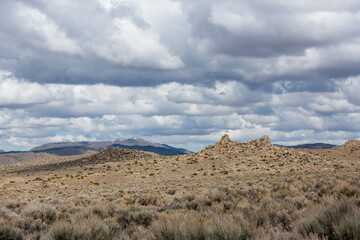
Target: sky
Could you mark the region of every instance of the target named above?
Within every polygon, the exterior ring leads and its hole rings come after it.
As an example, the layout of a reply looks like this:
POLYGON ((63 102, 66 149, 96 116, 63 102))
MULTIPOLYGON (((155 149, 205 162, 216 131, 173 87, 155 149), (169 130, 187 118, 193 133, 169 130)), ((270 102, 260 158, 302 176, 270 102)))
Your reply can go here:
POLYGON ((198 150, 219 140, 223 134, 229 134, 231 139, 243 142, 269 134, 271 142, 286 145, 305 143, 323 142, 341 144, 350 139, 360 139, 360 0, 262 0, 226 0, 222 1, 208 0, 62 0, 0 0, 0 150, 28 150, 35 146, 50 142, 97 140, 112 140, 117 138, 140 137, 155 142, 168 144, 193 150, 198 150))

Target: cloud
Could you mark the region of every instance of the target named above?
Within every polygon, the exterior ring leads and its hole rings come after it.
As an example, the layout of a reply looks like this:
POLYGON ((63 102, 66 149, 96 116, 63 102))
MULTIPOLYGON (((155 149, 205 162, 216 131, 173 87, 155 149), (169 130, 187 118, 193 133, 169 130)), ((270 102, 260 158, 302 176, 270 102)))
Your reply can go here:
POLYGON ((44 87, 36 83, 31 83, 19 81, 11 77, 10 78, 10 73, 4 72, 0 72, 0 107, 23 107, 29 105, 39 104, 44 103, 50 100, 52 96, 50 92, 44 87))
MULTIPOLYGON (((212 84, 219 80, 225 81, 236 80, 251 86, 274 82, 308 80, 320 82, 359 75, 359 60, 354 52, 359 50, 359 4, 355 1, 340 2, 335 0, 330 4, 324 1, 305 4, 301 2, 289 3, 276 0, 261 4, 253 1, 179 1, 159 0, 150 2, 144 1, 101 1, 81 2, 68 0, 47 2, 39 0, 25 1, 18 0, 12 1, 1 1, 2 9, 1 20, 0 49, 2 54, 1 65, 5 70, 10 71, 17 77, 40 83, 107 84, 122 86, 152 86, 170 82, 212 84)), ((307 84, 309 90, 315 86, 307 84)))
POLYGON ((320 1, 305 3, 299 0, 291 1, 274 0, 262 2, 246 0, 204 1, 175 0, 133 1, 114 0, 82 1, 60 0, 2 0, 0 5, 0 144, 1 148, 25 148, 50 141, 85 139, 108 139, 130 136, 146 137, 151 140, 176 144, 180 146, 203 146, 217 140, 223 133, 229 133, 232 138, 244 141, 267 134, 276 142, 332 141, 338 143, 347 139, 359 137, 358 120, 360 109, 359 89, 360 63, 360 1, 320 1))
POLYGON ((28 43, 36 48, 42 48, 49 51, 53 51, 73 55, 81 54, 82 50, 73 40, 68 38, 64 32, 60 30, 58 26, 45 15, 38 10, 30 7, 21 6, 18 11, 17 18, 24 23, 22 27, 25 34, 34 34, 35 38, 29 39, 28 43))
POLYGON ((347 97, 348 100, 349 98, 349 101, 358 106, 360 105, 360 96, 358 92, 358 89, 360 89, 360 76, 356 77, 354 77, 350 78, 339 86, 341 90, 347 97))
POLYGON ((203 147, 227 132, 234 140, 245 141, 268 134, 274 142, 291 142, 296 143, 325 138, 323 141, 332 141, 338 143, 346 137, 356 138, 360 130, 359 116, 360 106, 353 98, 357 96, 353 90, 357 85, 356 78, 338 82, 336 92, 292 92, 266 93, 256 89, 252 90, 245 85, 235 81, 217 82, 211 87, 174 83, 165 84, 155 87, 122 87, 99 84, 93 85, 38 84, 18 80, 5 73, 3 87, 11 81, 10 95, 3 94, 1 100, 2 110, 0 116, 0 143, 4 148, 21 149, 33 147, 38 144, 54 141, 71 141, 79 139, 112 139, 123 137, 139 136, 158 142, 162 141, 184 147, 184 141, 194 150, 194 146, 203 147), (24 95, 16 100, 13 95, 24 95), (40 93, 41 98, 37 99, 35 93, 40 93), (340 131, 343 135, 341 139, 340 131))

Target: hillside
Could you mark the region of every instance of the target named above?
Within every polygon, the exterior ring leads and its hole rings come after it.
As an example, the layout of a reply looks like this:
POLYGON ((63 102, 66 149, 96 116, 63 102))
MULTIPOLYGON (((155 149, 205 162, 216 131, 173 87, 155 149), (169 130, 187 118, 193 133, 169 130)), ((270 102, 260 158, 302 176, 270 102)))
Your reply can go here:
POLYGON ((61 161, 46 162, 38 161, 34 160, 32 164, 20 164, 16 166, 18 170, 15 172, 23 172, 30 171, 34 172, 46 170, 63 170, 74 167, 81 167, 90 165, 103 164, 111 162, 118 162, 142 160, 152 158, 160 156, 154 153, 136 150, 124 149, 119 148, 110 146, 106 148, 102 151, 98 153, 93 154, 79 155, 74 158, 66 158, 61 161))
POLYGON ((235 141, 231 141, 227 135, 224 135, 218 143, 207 147, 205 149, 193 154, 191 156, 209 161, 227 163, 225 162, 232 164, 232 168, 239 167, 244 168, 242 169, 248 168, 254 171, 265 171, 271 172, 286 171, 295 171, 308 170, 317 165, 322 164, 324 168, 329 166, 326 160, 319 156, 300 149, 291 149, 284 147, 277 146, 272 144, 268 136, 264 136, 261 138, 242 143, 235 141))
POLYGON ((72 142, 68 142, 50 143, 39 146, 33 148, 29 151, 25 152, 13 152, 9 153, 5 152, 0 153, 0 165, 8 164, 12 164, 20 162, 34 159, 39 158, 61 156, 71 156, 85 154, 89 154, 99 152, 106 148, 110 146, 143 151, 152 152, 161 155, 165 156, 180 155, 191 153, 190 151, 181 148, 177 148, 164 144, 153 143, 140 138, 131 138, 127 139, 117 139, 113 141, 92 141, 72 142))
POLYGON ((355 157, 360 157, 360 140, 349 140, 342 145, 334 149, 337 150, 355 157))
POLYGON ((1 154, 0 152, 0 165, 6 165, 13 164, 24 161, 34 159, 40 158, 51 157, 52 155, 47 153, 41 152, 9 152, 11 153, 6 152, 2 152, 1 154))
POLYGON ((30 239, 63 239, 70 234, 75 239, 127 239, 190 239, 182 233, 190 234, 192 239, 359 239, 347 237, 347 229, 360 229, 358 225, 360 210, 358 202, 360 195, 360 157, 356 155, 359 141, 350 141, 342 146, 334 149, 292 149, 273 145, 268 136, 242 143, 230 140, 229 135, 224 135, 218 142, 198 152, 185 155, 171 156, 161 156, 154 153, 118 148, 111 146, 98 153, 39 161, 35 160, 7 166, 0 166, 1 213, 0 222, 17 233, 30 239), (342 237, 333 238, 335 233, 342 237))
POLYGON ((192 152, 185 149, 177 148, 164 144, 153 143, 149 141, 145 140, 141 138, 131 138, 127 139, 117 139, 113 141, 93 141, 71 142, 67 142, 51 143, 42 145, 34 148, 29 151, 36 152, 46 152, 61 156, 68 155, 77 155, 81 150, 83 153, 96 152, 101 151, 106 147, 111 146, 129 149, 134 149, 138 150, 154 152, 164 156, 175 155, 187 154, 192 152))

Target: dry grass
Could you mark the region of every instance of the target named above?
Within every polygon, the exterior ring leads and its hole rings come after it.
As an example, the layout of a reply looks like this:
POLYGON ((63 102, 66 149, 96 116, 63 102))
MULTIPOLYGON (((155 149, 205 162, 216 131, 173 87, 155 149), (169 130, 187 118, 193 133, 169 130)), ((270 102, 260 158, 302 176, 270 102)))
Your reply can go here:
POLYGON ((83 165, 69 165, 65 168, 55 168, 45 164, 39 169, 23 165, 0 170, 0 239, 172 239, 360 239, 360 186, 359 182, 360 159, 344 153, 345 157, 339 158, 339 150, 290 150, 258 142, 249 143, 223 142, 191 155, 171 157, 138 158, 118 161, 83 165))

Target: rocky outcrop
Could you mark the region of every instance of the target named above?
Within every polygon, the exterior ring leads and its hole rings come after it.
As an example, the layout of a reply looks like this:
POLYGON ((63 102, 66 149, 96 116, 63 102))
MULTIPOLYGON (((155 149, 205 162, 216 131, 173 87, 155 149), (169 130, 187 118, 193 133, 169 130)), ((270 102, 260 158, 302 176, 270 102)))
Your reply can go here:
POLYGON ((222 136, 221 140, 216 143, 215 143, 214 147, 219 148, 228 148, 230 144, 231 145, 233 143, 230 139, 228 134, 226 134, 222 136))
POLYGON ((249 143, 254 146, 257 147, 265 148, 266 147, 271 147, 272 145, 270 139, 268 135, 264 135, 264 136, 258 139, 251 140, 249 143))
POLYGON ((193 154, 197 159, 201 159, 213 161, 213 163, 220 162, 232 162, 236 158, 239 164, 246 164, 250 166, 263 167, 270 169, 276 166, 284 166, 289 165, 296 166, 296 169, 304 169, 308 166, 312 166, 325 161, 321 157, 310 152, 299 149, 291 149, 271 144, 270 137, 266 135, 260 138, 243 143, 235 141, 231 141, 228 135, 226 133, 218 142, 205 148, 205 149, 193 154))

